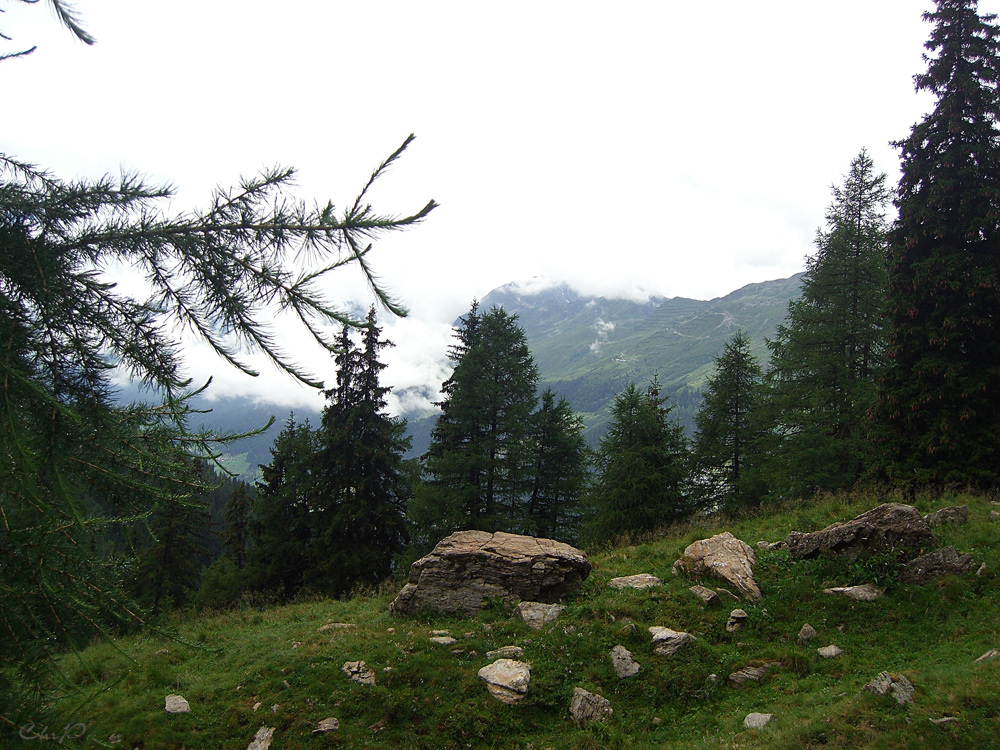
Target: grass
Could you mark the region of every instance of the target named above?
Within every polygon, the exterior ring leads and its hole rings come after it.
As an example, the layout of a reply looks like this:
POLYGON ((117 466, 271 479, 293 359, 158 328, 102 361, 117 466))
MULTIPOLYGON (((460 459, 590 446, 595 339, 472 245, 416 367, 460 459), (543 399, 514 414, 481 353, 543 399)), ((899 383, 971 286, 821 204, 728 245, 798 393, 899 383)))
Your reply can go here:
POLYGON ((174 623, 180 640, 146 635, 99 643, 64 663, 69 683, 52 708, 59 720, 86 723, 87 735, 64 744, 97 746, 118 733, 125 748, 246 748, 260 726, 275 727, 273 748, 554 748, 1000 748, 1000 659, 974 665, 975 658, 1000 644, 998 577, 1000 522, 989 522, 990 501, 972 495, 916 501, 922 513, 950 504, 969 504, 969 523, 936 528, 941 540, 987 564, 984 575, 941 579, 922 587, 883 581, 887 596, 870 604, 820 594, 822 587, 862 583, 872 570, 830 561, 792 562, 784 551, 759 552, 755 575, 765 595, 759 604, 733 603, 749 612, 748 628, 732 635, 724 630, 730 607, 704 609, 687 588, 695 582, 671 575, 671 566, 689 542, 727 529, 748 543, 779 540, 790 530, 811 530, 851 517, 878 504, 874 496, 831 496, 753 517, 728 520, 704 519, 592 554, 593 571, 555 624, 534 632, 497 603, 473 618, 391 618, 386 610, 399 584, 343 601, 311 601, 278 608, 186 616, 174 623), (476 672, 489 662, 485 652, 510 644, 521 645, 533 670, 526 700, 509 707, 490 697, 476 672), (578 686, 608 697, 616 713, 609 723, 578 728, 568 717, 569 698, 578 686), (860 694, 861 687, 883 669, 901 672, 917 687, 915 703, 900 707, 889 698, 860 694), (654 655, 647 627, 663 625, 694 634, 698 642, 670 658, 654 655), (642 591, 612 591, 608 579, 644 571, 661 577, 664 587, 642 591), (774 660, 783 663, 760 682, 733 688, 726 676, 740 668, 774 660), (620 681, 607 656, 616 644, 625 645, 642 665, 639 675, 620 681), (350 682, 341 665, 363 659, 378 676, 374 687, 350 682), (165 714, 164 696, 181 693, 192 705, 190 714, 165 714), (764 730, 744 730, 743 717, 754 711, 776 715, 764 730), (447 648, 429 642, 433 630, 447 629, 459 642, 447 648), (340 729, 324 736, 310 733, 328 715, 339 719, 340 729), (819 631, 816 640, 801 645, 795 636, 806 621, 819 631), (815 649, 833 643, 845 651, 838 659, 822 659, 815 649), (350 623, 356 627, 319 631, 327 622, 350 623), (929 721, 946 715, 957 720, 940 726, 929 721))

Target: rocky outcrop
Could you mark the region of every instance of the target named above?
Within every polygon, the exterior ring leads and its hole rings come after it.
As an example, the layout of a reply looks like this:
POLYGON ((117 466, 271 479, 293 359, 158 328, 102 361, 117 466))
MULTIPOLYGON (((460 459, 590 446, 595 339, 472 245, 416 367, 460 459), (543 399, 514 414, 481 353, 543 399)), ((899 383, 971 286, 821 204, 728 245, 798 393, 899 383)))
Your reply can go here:
POLYGON ((574 689, 570 707, 570 715, 576 725, 580 726, 589 722, 601 722, 610 719, 614 713, 609 701, 603 697, 578 687, 574 689))
POLYGON ((346 674, 350 677, 351 680, 365 685, 375 685, 376 679, 374 671, 366 665, 365 661, 351 661, 345 662, 341 669, 346 674))
POLYGON ((754 578, 753 567, 756 561, 756 555, 749 545, 733 536, 729 531, 706 539, 697 541, 688 546, 681 557, 674 563, 673 570, 675 574, 683 573, 696 578, 707 575, 732 586, 743 596, 752 601, 760 601, 761 591, 754 578))
POLYGON ((855 560, 874 555, 893 555, 902 561, 921 554, 923 550, 936 548, 939 544, 926 521, 913 506, 896 503, 884 504, 862 514, 851 520, 832 524, 821 530, 807 533, 791 532, 785 539, 792 559, 810 559, 818 556, 839 557, 849 560, 855 560))
POLYGON ((247 750, 269 750, 275 730, 274 727, 261 726, 257 731, 251 743, 247 746, 247 750))
POLYGON ((490 694, 502 702, 509 704, 517 703, 527 695, 530 679, 530 665, 524 662, 502 658, 480 669, 477 674, 486 684, 490 694))
POLYGON ((447 614, 472 614, 481 609, 484 601, 499 598, 509 601, 523 600, 550 603, 557 602, 576 588, 589 574, 591 566, 584 552, 562 542, 499 532, 463 531, 454 533, 439 543, 429 554, 412 564, 408 582, 390 606, 390 612, 397 615, 413 614, 425 609, 447 614))
POLYGON ((971 554, 959 555, 953 546, 947 546, 916 558, 908 562, 900 573, 900 579, 905 582, 923 584, 933 579, 946 575, 963 575, 969 573, 977 566, 971 554))

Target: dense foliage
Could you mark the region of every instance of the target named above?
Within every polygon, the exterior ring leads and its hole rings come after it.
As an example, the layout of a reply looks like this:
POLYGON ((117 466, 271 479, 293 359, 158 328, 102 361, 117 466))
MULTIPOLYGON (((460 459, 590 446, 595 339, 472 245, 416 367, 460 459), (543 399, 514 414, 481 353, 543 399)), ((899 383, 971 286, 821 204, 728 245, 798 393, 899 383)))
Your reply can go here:
POLYGON ((1000 34, 993 15, 978 15, 976 0, 936 0, 936 9, 924 16, 935 25, 928 42, 927 71, 915 77, 916 89, 934 94, 937 104, 897 146, 901 149, 902 171, 896 203, 900 215, 890 235, 889 308, 892 335, 889 353, 891 364, 883 386, 880 417, 888 432, 884 440, 889 477, 907 487, 955 484, 994 487, 1000 483, 1000 279, 1000 34))

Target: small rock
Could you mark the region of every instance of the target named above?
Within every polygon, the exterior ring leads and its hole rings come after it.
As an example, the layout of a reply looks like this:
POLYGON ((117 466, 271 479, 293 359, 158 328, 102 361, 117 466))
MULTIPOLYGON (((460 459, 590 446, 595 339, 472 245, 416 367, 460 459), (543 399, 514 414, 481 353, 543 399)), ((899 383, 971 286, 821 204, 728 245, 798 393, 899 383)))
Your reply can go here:
POLYGON ((156 655, 169 655, 170 652, 169 649, 164 648, 155 652, 156 655))
POLYGON ((186 699, 179 695, 172 694, 165 697, 165 711, 168 713, 189 713, 191 710, 189 703, 186 699))
POLYGON ((944 524, 950 524, 963 525, 967 522, 968 514, 968 505, 954 506, 943 508, 924 516, 924 520, 932 527, 938 526, 944 524))
POLYGON ((987 519, 991 522, 995 522, 1000 521, 1000 511, 991 510, 987 519))
POLYGON ((721 600, 716 592, 700 585, 695 585, 688 588, 692 593, 701 600, 703 606, 716 606, 720 604, 721 600))
POLYGON ((391 627, 387 628, 387 633, 392 634, 393 634, 397 631, 396 630, 394 627, 391 627))
POLYGON ((439 645, 447 646, 455 644, 458 640, 453 637, 449 636, 434 636, 429 639, 432 643, 439 645))
POLYGON ((432 630, 431 633, 432 636, 450 636, 450 631, 445 629, 446 630, 432 630))
POLYGON ((279 711, 280 710, 280 706, 279 704, 276 704, 272 705, 270 710, 272 714, 272 715, 276 715, 279 711))
POLYGON ((987 565, 984 561, 979 568, 976 573, 977 577, 982 577, 987 570, 987 565))
POLYGON ((523 648, 515 645, 509 645, 487 652, 486 658, 491 659, 503 658, 520 659, 524 653, 523 648))
POLYGON ((665 656, 672 656, 685 646, 696 641, 695 637, 686 632, 676 631, 666 627, 658 626, 649 627, 656 653, 665 656))
POLYGON ((947 716, 942 717, 937 719, 929 717, 929 721, 933 724, 938 725, 943 725, 954 722, 958 721, 957 717, 947 716))
POLYGON ((610 653, 610 658, 614 669, 619 678, 624 679, 636 675, 640 670, 640 664, 634 660, 633 655, 628 649, 620 645, 616 645, 610 653))
POLYGON ((839 656, 844 652, 837 646, 832 644, 825 647, 818 648, 817 650, 819 655, 824 658, 834 658, 839 656))
POLYGON ((739 597, 735 594, 727 589, 722 587, 715 588, 715 592, 719 595, 721 599, 723 597, 728 599, 732 601, 738 601, 739 597))
POLYGON ((613 710, 609 701, 602 696, 591 693, 577 686, 573 692, 570 707, 570 714, 575 724, 580 726, 588 722, 602 722, 612 718, 613 710))
POLYGON ((975 663, 981 663, 992 659, 1000 656, 1000 649, 992 649, 975 660, 975 663))
POLYGON ((638 626, 633 622, 627 622, 622 626, 621 631, 628 635, 634 635, 638 634, 639 630, 638 626))
POLYGON ((747 681, 758 682, 772 669, 781 665, 780 662, 775 661, 759 665, 745 667, 729 675, 728 679, 735 685, 740 685, 747 681))
POLYGON ((254 704, 252 709, 255 713, 257 711, 261 708, 262 704, 262 703, 258 701, 254 704))
POLYGON ((799 642, 804 643, 817 636, 817 632, 810 624, 806 623, 802 627, 799 632, 797 637, 799 642))
POLYGON ((559 604, 549 604, 538 602, 531 602, 521 601, 515 609, 515 613, 530 627, 534 629, 539 629, 557 619, 560 613, 564 610, 564 606, 559 604))
POLYGON ((275 728, 269 727, 261 726, 256 733, 253 739, 246 750, 268 750, 271 744, 275 728))
POLYGON ((730 614, 726 624, 726 631, 732 633, 741 631, 748 617, 747 613, 741 609, 734 609, 730 614))
POLYGON ((286 680, 283 680, 283 684, 286 689, 290 689, 291 687, 290 683, 286 680))
POLYGON ((609 581, 608 585, 613 588, 620 590, 625 588, 642 589, 662 585, 662 581, 657 577, 650 574, 643 573, 629 576, 613 578, 609 581))
POLYGON ((302 646, 303 644, 302 642, 296 641, 292 641, 292 648, 293 650, 298 648, 302 646))
POLYGON ((495 698, 507 704, 513 704, 523 699, 527 695, 530 679, 530 667, 527 663, 510 659, 499 659, 493 663, 482 668, 478 672, 478 677, 486 682, 488 690, 495 698))
POLYGON ((763 729, 773 718, 773 714, 768 714, 753 712, 745 717, 743 724, 744 727, 748 729, 763 729))
POLYGON ((882 595, 882 591, 873 584, 863 584, 860 585, 844 587, 836 587, 822 590, 824 594, 840 595, 856 601, 864 601, 869 602, 874 601, 882 595))
POLYGON ((905 676, 894 672, 883 671, 863 687, 861 692, 866 692, 881 695, 891 694, 898 704, 901 705, 913 702, 914 687, 905 676))
POLYGON ((349 676, 352 681, 367 685, 375 685, 375 672, 369 668, 363 660, 359 661, 346 661, 342 667, 342 671, 349 676))
POLYGON ((325 734, 339 729, 339 720, 332 717, 324 718, 318 723, 316 728, 310 734, 325 734))
POLYGON ((114 745, 122 743, 122 735, 117 733, 108 737, 108 744, 114 745))

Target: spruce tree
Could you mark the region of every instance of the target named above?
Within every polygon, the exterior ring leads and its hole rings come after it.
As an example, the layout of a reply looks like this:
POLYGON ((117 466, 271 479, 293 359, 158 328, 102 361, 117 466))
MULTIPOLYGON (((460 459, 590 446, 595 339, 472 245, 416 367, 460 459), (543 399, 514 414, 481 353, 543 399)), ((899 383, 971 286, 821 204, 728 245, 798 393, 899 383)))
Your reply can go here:
POLYGON ((1000 481, 1000 271, 1000 140, 997 127, 1000 114, 1000 33, 993 15, 979 15, 976 0, 935 0, 936 9, 923 17, 935 25, 927 43, 927 71, 915 77, 916 90, 931 92, 937 100, 932 111, 913 127, 909 136, 896 144, 901 150, 901 176, 897 195, 898 219, 890 235, 889 272, 890 363, 880 396, 879 416, 886 429, 884 441, 889 478, 907 488, 956 484, 995 488, 1000 481))
POLYGON ((388 388, 380 384, 380 372, 386 367, 380 360, 380 352, 392 343, 382 339, 373 306, 367 317, 362 347, 355 346, 347 326, 343 329, 335 362, 337 367, 336 386, 326 392, 328 400, 316 438, 316 451, 310 458, 309 478, 312 520, 318 533, 309 554, 313 562, 304 579, 309 587, 334 595, 344 594, 357 584, 376 584, 390 577, 396 555, 408 544, 406 510, 411 491, 410 474, 402 457, 409 447, 405 422, 392 417, 386 412, 388 388))
POLYGON ((586 483, 588 451, 583 434, 583 423, 565 398, 557 399, 552 388, 546 388, 542 394, 538 408, 532 418, 533 483, 527 501, 525 531, 536 536, 575 543, 581 531, 581 496, 586 483))
POLYGON ((654 379, 644 392, 631 382, 616 398, 611 409, 612 418, 607 431, 600 441, 595 458, 596 477, 587 497, 589 507, 588 536, 595 541, 611 540, 621 534, 650 532, 688 514, 691 509, 687 489, 688 463, 688 446, 681 427, 670 416, 665 397, 661 396, 658 382, 654 379))
POLYGON ((241 569, 246 565, 249 541, 249 528, 252 504, 252 499, 248 487, 243 482, 239 482, 234 489, 226 505, 224 514, 225 528, 222 541, 237 568, 241 569))
POLYGON ((469 314, 463 318, 456 334, 458 342, 448 354, 456 366, 442 389, 441 414, 433 431, 425 465, 428 480, 420 487, 413 514, 426 543, 459 529, 516 531, 524 526, 525 499, 531 489, 530 418, 537 402, 536 386, 539 375, 516 317, 499 306, 482 315, 474 301, 469 314))
POLYGON ((695 417, 696 431, 694 440, 692 477, 702 505, 709 510, 734 510, 759 504, 764 492, 760 477, 760 464, 762 456, 762 428, 760 411, 763 397, 763 375, 761 366, 750 350, 750 339, 739 330, 715 361, 715 370, 703 389, 703 401, 695 417))
POLYGON ((771 489, 780 497, 807 495, 820 490, 837 490, 852 486, 872 466, 871 411, 876 402, 877 378, 885 357, 884 304, 886 285, 886 207, 889 197, 884 174, 875 172, 872 160, 864 149, 852 162, 841 187, 833 186, 833 200, 826 213, 826 229, 817 231, 816 252, 808 261, 800 298, 789 303, 788 316, 768 345, 771 350, 767 402, 772 432, 767 464, 771 489))

